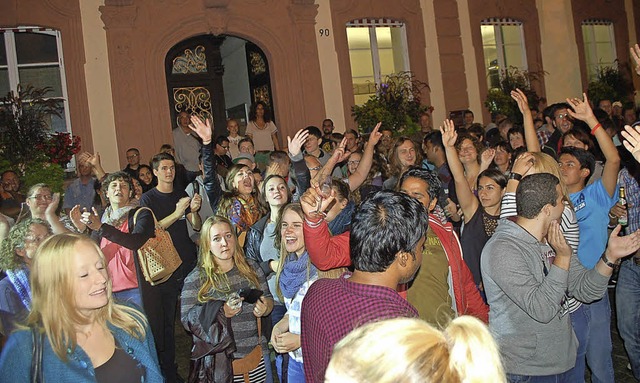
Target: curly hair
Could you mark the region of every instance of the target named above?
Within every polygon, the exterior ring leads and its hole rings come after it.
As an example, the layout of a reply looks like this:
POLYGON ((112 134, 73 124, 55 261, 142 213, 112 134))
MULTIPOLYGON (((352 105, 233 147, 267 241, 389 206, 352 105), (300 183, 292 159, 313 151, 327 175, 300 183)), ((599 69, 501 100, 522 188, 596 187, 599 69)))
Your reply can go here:
POLYGON ((52 234, 49 224, 44 220, 37 218, 26 218, 12 227, 9 233, 0 246, 0 269, 5 270, 13 270, 18 268, 25 264, 25 260, 15 252, 16 250, 24 248, 25 244, 25 238, 28 234, 32 225, 41 225, 47 228, 50 234, 52 234))

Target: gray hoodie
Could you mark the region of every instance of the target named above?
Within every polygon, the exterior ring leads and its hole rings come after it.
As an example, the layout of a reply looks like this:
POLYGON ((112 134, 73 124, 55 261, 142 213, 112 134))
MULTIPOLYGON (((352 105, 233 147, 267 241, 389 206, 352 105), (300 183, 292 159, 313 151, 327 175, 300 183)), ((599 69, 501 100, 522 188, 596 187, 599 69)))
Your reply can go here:
POLYGON ((498 344, 506 371, 511 374, 540 376, 564 373, 575 365, 578 342, 573 332, 570 317, 562 307, 562 302, 566 292, 583 302, 587 303, 601 298, 606 291, 608 279, 594 269, 588 270, 582 266, 576 256, 572 256, 569 272, 546 262, 547 255, 552 249, 546 244, 540 242, 520 226, 510 220, 501 220, 496 232, 484 247, 481 257, 481 268, 485 291, 490 308, 489 317, 489 327, 498 344))

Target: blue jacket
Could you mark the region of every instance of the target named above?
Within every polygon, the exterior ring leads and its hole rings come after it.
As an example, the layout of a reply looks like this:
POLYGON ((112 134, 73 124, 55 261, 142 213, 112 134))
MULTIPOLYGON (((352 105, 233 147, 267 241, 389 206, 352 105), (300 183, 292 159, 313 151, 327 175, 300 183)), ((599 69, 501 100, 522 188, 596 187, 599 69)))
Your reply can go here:
MULTIPOLYGON (((54 382, 96 382, 94 369, 88 356, 78 345, 74 351, 68 350, 68 358, 66 363, 59 359, 53 350, 46 336, 44 338, 42 367, 45 381, 54 382)), ((33 343, 31 330, 19 330, 10 336, 0 355, 0 381, 7 382, 31 382, 31 367, 33 343)), ((146 326, 146 339, 140 340, 131 336, 123 330, 107 324, 118 345, 123 349, 145 368, 144 382, 165 382, 160 369, 152 335, 150 328, 146 326)))

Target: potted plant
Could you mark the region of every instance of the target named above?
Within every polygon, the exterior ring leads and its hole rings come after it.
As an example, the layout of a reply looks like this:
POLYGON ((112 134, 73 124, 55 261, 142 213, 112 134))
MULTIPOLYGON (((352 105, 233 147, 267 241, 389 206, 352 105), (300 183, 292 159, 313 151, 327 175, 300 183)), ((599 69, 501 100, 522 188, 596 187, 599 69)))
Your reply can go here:
POLYGON ((609 66, 599 67, 593 80, 589 82, 587 92, 589 99, 597 106, 599 101, 607 99, 613 102, 618 101, 625 103, 633 102, 633 84, 625 74, 628 72, 627 68, 620 68, 620 63, 616 60, 617 66, 609 66))
POLYGON ((58 100, 45 97, 52 88, 36 88, 30 85, 25 87, 18 87, 18 93, 11 92, 0 100, 0 153, 5 160, 0 165, 0 170, 11 169, 20 173, 23 180, 23 188, 27 189, 34 184, 42 182, 49 184, 56 191, 63 191, 64 169, 74 154, 78 153, 80 149, 80 143, 79 138, 73 137, 66 133, 53 133, 47 124, 53 116, 61 117, 61 110, 58 100))
POLYGON ((376 92, 361 106, 356 105, 351 108, 353 117, 358 126, 360 132, 367 133, 380 121, 382 126, 391 127, 396 134, 409 135, 416 133, 420 130, 419 124, 420 114, 432 108, 421 104, 421 93, 423 89, 429 89, 427 84, 416 79, 411 72, 401 72, 386 76, 385 81, 376 86, 376 92))
POLYGON ((501 71, 499 86, 498 88, 493 88, 489 90, 484 105, 492 113, 502 113, 516 123, 522 124, 522 116, 515 101, 510 96, 511 91, 517 88, 522 90, 527 97, 530 107, 537 107, 540 98, 531 86, 532 82, 541 80, 546 72, 534 72, 521 69, 511 66, 505 70, 501 71))

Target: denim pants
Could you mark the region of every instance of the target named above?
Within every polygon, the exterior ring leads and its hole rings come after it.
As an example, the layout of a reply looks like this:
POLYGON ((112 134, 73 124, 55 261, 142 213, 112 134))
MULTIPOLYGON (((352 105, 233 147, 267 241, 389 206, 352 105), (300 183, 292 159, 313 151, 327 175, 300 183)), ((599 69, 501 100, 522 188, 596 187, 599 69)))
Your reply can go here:
POLYGON ((139 288, 131 288, 133 289, 121 290, 123 291, 114 292, 113 295, 116 299, 122 302, 130 302, 136 304, 138 310, 143 311, 142 296, 139 288))
POLYGON ((620 268, 616 290, 617 325, 630 361, 634 377, 640 381, 640 265, 636 265, 631 258, 623 261, 620 268))
MULTIPOLYGON (((289 357, 289 358, 286 374, 287 372, 287 383, 305 383, 305 377, 304 372, 303 363, 295 361, 293 358, 289 357)), ((283 356, 279 354, 276 358, 276 367, 280 381, 283 381, 282 376, 283 372, 282 370, 283 356)))
POLYGON ((588 321, 588 335, 586 361, 592 373, 592 383, 614 383, 614 370, 612 360, 611 319, 611 312, 608 293, 605 293, 603 298, 589 304, 583 304, 588 321))
POLYGON ((511 374, 507 374, 507 381, 510 383, 574 383, 570 371, 564 373, 552 375, 540 376, 531 376, 511 374))
POLYGON ((584 305, 581 305, 576 311, 570 313, 573 330, 579 343, 578 345, 576 361, 575 367, 568 371, 571 376, 571 381, 578 383, 585 381, 586 358, 588 335, 588 315, 585 311, 584 305))

